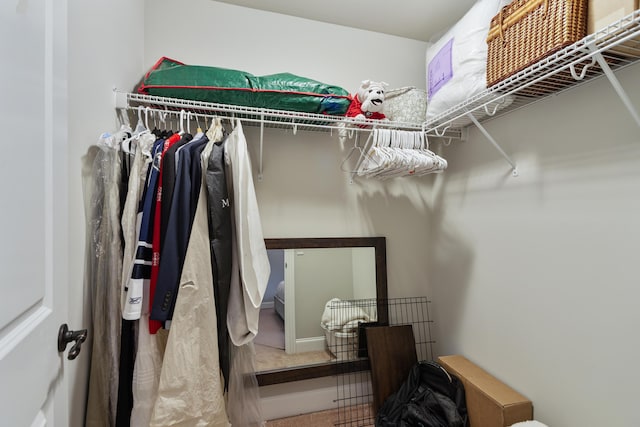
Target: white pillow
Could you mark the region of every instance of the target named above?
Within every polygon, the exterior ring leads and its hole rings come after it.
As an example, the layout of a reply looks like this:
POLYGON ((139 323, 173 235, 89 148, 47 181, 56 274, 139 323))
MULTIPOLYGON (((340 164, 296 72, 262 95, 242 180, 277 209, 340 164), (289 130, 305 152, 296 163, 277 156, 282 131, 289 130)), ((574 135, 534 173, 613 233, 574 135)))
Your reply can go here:
POLYGON ((512 0, 477 0, 468 12, 436 42, 427 48, 426 57, 428 101, 427 106, 426 119, 429 120, 458 104, 486 89, 487 36, 492 18, 499 13, 500 9, 512 0), (449 56, 446 51, 451 51, 449 56))

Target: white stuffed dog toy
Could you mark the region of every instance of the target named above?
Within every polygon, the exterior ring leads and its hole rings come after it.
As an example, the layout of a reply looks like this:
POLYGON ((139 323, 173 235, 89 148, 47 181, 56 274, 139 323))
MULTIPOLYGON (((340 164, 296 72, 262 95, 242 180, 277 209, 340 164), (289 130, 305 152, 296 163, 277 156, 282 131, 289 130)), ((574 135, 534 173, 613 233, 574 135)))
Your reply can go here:
POLYGON ((357 120, 366 119, 374 119, 387 120, 383 112, 385 95, 385 87, 389 85, 384 82, 377 82, 369 80, 364 80, 353 99, 346 113, 346 117, 352 117, 357 120))

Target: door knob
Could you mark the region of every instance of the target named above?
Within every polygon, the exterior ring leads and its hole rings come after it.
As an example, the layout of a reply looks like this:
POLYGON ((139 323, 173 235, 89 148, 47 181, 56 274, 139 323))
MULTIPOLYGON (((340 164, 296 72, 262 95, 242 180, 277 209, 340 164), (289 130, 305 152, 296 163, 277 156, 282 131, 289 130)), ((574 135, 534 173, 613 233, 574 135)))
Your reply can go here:
POLYGON ((58 352, 64 352, 66 348, 68 343, 73 342, 75 343, 70 350, 67 356, 68 360, 74 360, 79 354, 81 350, 82 343, 86 340, 87 336, 87 329, 77 330, 79 331, 73 331, 69 330, 67 324, 62 324, 59 330, 58 337, 58 352))

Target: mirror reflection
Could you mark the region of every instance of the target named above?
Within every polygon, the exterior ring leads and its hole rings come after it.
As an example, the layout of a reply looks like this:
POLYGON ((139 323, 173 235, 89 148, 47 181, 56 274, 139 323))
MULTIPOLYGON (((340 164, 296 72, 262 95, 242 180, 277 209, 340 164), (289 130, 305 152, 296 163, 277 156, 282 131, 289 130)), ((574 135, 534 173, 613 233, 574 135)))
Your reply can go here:
POLYGON ((321 239, 266 239, 271 269, 270 280, 264 297, 260 315, 259 332, 254 341, 256 352, 256 372, 274 372, 287 369, 290 375, 292 368, 325 365, 329 365, 337 359, 327 342, 332 337, 323 326, 323 315, 327 316, 328 303, 337 299, 342 300, 386 298, 386 257, 384 247, 384 238, 325 238, 321 239))
POLYGON ((375 252, 373 247, 347 247, 335 248, 268 249, 271 266, 271 275, 261 310, 259 333, 254 342, 258 353, 257 361, 259 370, 264 370, 332 361, 337 356, 327 344, 331 338, 322 319, 331 315, 327 304, 332 300, 372 299, 376 297, 375 274, 375 252))

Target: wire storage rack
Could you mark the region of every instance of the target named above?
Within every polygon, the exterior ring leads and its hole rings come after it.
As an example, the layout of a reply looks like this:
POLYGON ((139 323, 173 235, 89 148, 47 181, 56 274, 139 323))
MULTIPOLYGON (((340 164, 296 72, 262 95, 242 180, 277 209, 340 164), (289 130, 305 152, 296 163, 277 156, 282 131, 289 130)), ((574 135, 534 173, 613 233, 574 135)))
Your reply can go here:
POLYGON ((463 135, 467 135, 462 131, 473 123, 511 166, 513 176, 518 176, 517 165, 500 146, 483 125, 484 121, 502 116, 510 112, 564 91, 575 88, 598 77, 606 76, 634 120, 640 127, 640 114, 613 72, 638 62, 640 58, 640 9, 587 36, 573 44, 550 55, 478 94, 426 121, 425 128, 428 134, 445 137, 456 131, 463 135))
POLYGON ((429 305, 432 302, 425 297, 409 297, 405 298, 345 300, 332 301, 328 306, 331 320, 323 325, 329 351, 333 354, 336 365, 337 396, 336 403, 337 408, 334 426, 357 427, 373 426, 375 422, 375 414, 372 408, 372 392, 370 366, 368 361, 365 328, 379 326, 412 325, 418 361, 434 360, 433 346, 435 342, 432 337, 429 305))
POLYGON ((637 62, 640 58, 640 9, 631 14, 550 55, 495 85, 434 117, 426 122, 426 129, 439 135, 446 129, 466 127, 474 122, 469 118, 470 113, 479 121, 494 117, 498 117, 519 108, 558 93, 578 86, 593 79, 605 75, 611 79, 610 71, 617 70, 637 62))
MULTIPOLYGON (((294 134, 298 131, 312 131, 331 132, 343 130, 347 131, 368 132, 374 129, 391 129, 413 131, 424 131, 424 123, 416 123, 368 119, 358 120, 338 115, 318 114, 243 106, 199 101, 125 92, 114 90, 115 98, 115 107, 119 110, 135 110, 141 108, 146 108, 155 113, 169 112, 175 114, 183 110, 189 112, 196 117, 218 117, 237 118, 250 125, 266 128, 292 130, 294 134)), ((457 139, 462 139, 462 131, 453 129, 446 132, 446 136, 457 139)))
POLYGON ((345 125, 357 126, 357 130, 364 131, 374 128, 422 131, 422 123, 413 123, 382 120, 365 119, 357 121, 346 116, 309 113, 217 103, 124 92, 115 91, 117 109, 136 109, 140 106, 147 106, 157 111, 174 111, 186 110, 196 115, 230 117, 241 119, 249 124, 260 125, 270 128, 274 128, 310 131, 331 131, 345 125))

